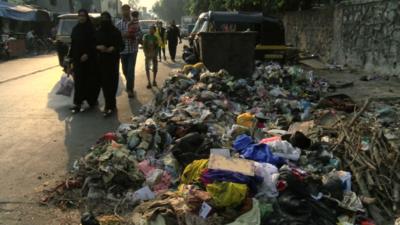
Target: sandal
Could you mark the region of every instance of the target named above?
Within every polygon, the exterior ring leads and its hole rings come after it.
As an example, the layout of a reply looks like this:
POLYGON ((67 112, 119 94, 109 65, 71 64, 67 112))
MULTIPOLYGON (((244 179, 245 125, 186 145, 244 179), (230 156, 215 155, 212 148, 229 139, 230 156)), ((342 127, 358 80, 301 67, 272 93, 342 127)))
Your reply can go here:
POLYGON ((76 114, 80 112, 81 111, 81 107, 79 106, 74 106, 70 108, 71 112, 74 114, 76 114))

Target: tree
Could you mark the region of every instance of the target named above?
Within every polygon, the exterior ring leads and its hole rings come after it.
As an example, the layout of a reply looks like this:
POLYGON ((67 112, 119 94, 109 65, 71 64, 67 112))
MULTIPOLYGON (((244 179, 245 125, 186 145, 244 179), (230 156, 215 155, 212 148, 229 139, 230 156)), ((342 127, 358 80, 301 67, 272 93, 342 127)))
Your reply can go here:
POLYGON ((203 12, 206 12, 210 10, 236 11, 262 11, 265 13, 277 13, 287 11, 302 9, 307 9, 311 7, 313 3, 317 2, 326 1, 330 0, 187 0, 187 3, 185 7, 185 11, 189 14, 194 15, 198 15, 203 12))
POLYGON ((132 8, 137 8, 139 4, 140 0, 129 0, 128 3, 132 8))
POLYGON ((185 3, 185 0, 158 0, 153 6, 152 10, 158 17, 167 21, 176 20, 176 21, 180 21, 181 17, 185 15, 184 7, 185 3))

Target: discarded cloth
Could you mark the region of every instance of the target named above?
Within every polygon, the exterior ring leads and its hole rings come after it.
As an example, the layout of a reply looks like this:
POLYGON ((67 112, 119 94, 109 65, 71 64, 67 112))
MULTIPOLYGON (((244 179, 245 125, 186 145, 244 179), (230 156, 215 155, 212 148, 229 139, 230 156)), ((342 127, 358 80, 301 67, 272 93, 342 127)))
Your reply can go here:
POLYGON ((255 176, 254 177, 248 176, 238 173, 226 171, 219 170, 207 169, 208 170, 204 170, 201 176, 200 180, 201 180, 203 184, 207 185, 212 183, 216 181, 222 182, 222 181, 235 183, 244 184, 248 185, 250 192, 254 194, 257 193, 257 185, 261 184, 263 180, 262 179, 261 177, 255 176))
POLYGON ((204 159, 202 160, 196 160, 194 161, 190 164, 186 166, 181 176, 181 183, 184 184, 189 184, 196 183, 200 182, 200 178, 202 173, 206 168, 207 170, 208 163, 208 159, 204 159))
POLYGON ((253 140, 250 136, 246 135, 241 135, 236 138, 236 139, 233 144, 233 148, 240 153, 240 155, 246 159, 255 160, 253 161, 268 163, 272 164, 278 167, 279 167, 287 162, 281 157, 273 155, 268 146, 269 145, 263 144, 254 144, 253 140))
POLYGON ((242 203, 246 196, 248 190, 247 185, 228 182, 215 182, 215 183, 207 185, 206 190, 211 194, 213 203, 214 203, 216 207, 234 207, 238 206, 242 203))

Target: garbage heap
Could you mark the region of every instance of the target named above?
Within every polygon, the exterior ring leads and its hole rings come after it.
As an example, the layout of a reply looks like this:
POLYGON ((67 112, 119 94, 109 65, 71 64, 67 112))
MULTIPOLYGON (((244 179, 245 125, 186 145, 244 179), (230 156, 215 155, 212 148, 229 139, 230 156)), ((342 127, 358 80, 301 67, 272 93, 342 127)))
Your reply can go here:
MULTIPOLYGON (((140 116, 133 118, 131 124, 123 124, 113 133, 107 133, 92 147, 87 155, 75 163, 73 175, 65 184, 73 183, 77 185, 63 185, 63 193, 79 188, 79 199, 92 214, 124 214, 124 224, 245 224, 250 225, 313 224, 317 225, 382 224, 393 222, 398 212, 397 205, 399 199, 398 170, 399 150, 389 145, 382 131, 376 128, 378 113, 367 113, 370 100, 362 107, 357 107, 350 97, 343 95, 328 95, 329 83, 298 67, 281 67, 275 64, 259 64, 253 76, 246 79, 236 79, 223 70, 217 73, 211 73, 201 66, 194 66, 174 73, 166 82, 151 104, 143 108, 140 116)), ((60 202, 60 197, 53 193, 45 198, 46 202, 60 202)))

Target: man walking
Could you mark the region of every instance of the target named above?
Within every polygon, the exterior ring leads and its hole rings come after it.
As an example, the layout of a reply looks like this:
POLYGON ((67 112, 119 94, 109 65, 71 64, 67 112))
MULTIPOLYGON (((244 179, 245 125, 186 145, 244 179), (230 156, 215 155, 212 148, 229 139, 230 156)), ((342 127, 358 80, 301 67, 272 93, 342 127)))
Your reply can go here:
POLYGON ((178 37, 179 39, 179 43, 182 43, 181 38, 180 31, 178 27, 176 26, 175 21, 176 20, 173 20, 170 25, 167 32, 168 45, 169 49, 170 56, 172 61, 175 62, 176 53, 178 42, 178 37))
MULTIPOLYGON (((131 14, 130 9, 131 9, 129 5, 126 4, 122 6, 122 14, 123 18, 116 23, 116 26, 120 31, 122 35, 124 43, 124 49, 121 53, 121 61, 122 65, 123 73, 126 79, 126 89, 129 98, 133 98, 134 96, 135 71, 135 68, 138 50, 138 39, 141 31, 138 31, 132 35, 132 31, 130 32, 128 27, 131 22, 131 14)), ((133 15, 138 15, 138 13, 134 13, 133 15)), ((139 18, 133 18, 136 20, 139 18)))

